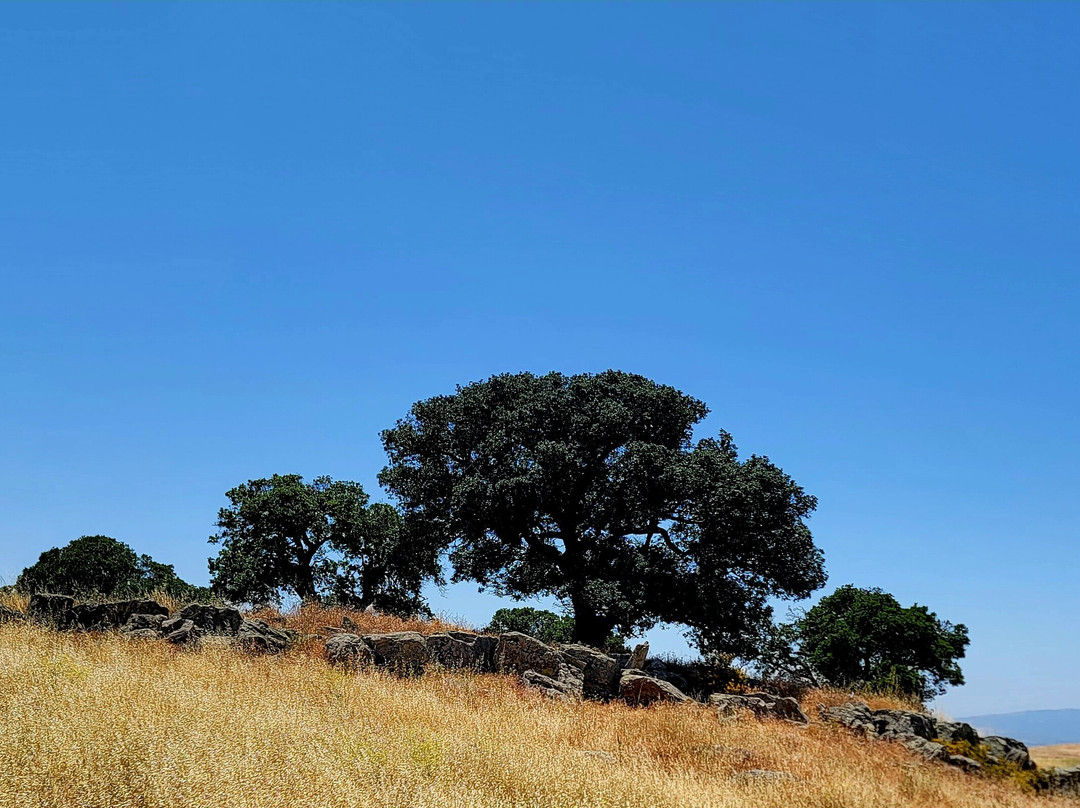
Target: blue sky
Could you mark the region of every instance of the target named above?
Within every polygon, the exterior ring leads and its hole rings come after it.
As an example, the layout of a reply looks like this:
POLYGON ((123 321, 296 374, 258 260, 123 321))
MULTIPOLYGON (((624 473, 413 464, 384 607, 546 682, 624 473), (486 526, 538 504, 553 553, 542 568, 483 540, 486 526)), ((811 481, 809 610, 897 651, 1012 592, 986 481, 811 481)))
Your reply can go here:
MULTIPOLYGON (((835 585, 878 586, 971 628, 966 684, 937 703, 954 714, 1078 706, 1077 587, 1078 328, 1080 7, 1068 4, 230 4, 7 4, 0 8, 0 573, 10 578, 44 550, 86 533, 108 533, 205 583, 208 536, 227 489, 249 478, 288 472, 359 480, 373 492, 384 458, 377 435, 417 400, 501 371, 636 371, 706 400, 713 410, 700 435, 727 428, 745 453, 767 454, 821 501, 811 524, 835 585)), ((434 607, 482 624, 498 604, 465 585, 432 595, 434 607)), ((654 647, 678 649, 677 631, 655 634, 654 647)))

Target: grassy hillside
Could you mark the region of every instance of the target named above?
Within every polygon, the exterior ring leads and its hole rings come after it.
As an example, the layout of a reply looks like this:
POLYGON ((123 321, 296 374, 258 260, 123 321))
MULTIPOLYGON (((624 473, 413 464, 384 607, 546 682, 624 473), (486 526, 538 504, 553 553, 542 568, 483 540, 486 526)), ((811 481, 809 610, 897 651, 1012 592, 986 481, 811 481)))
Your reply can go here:
POLYGON ((1061 744, 1053 745, 1032 747, 1030 751, 1031 757, 1041 767, 1049 768, 1054 767, 1071 767, 1080 765, 1080 744, 1061 744))
MULTIPOLYGON (((326 665, 313 641, 279 657, 250 657, 210 643, 192 653, 155 641, 127 641, 116 635, 58 634, 27 624, 5 624, 0 635, 0 806, 194 808, 327 808, 365 806, 532 806, 554 808, 562 806, 820 808, 1044 806, 1067 803, 1024 795, 1008 783, 980 779, 940 765, 917 762, 896 745, 859 740, 840 728, 815 723, 808 728, 751 719, 723 724, 704 706, 667 706, 639 710, 619 704, 551 702, 504 676, 433 672, 414 679, 398 679, 379 672, 345 674, 326 665), (761 782, 741 774, 752 769, 784 770, 793 779, 761 782)), ((818 700, 842 701, 842 694, 812 694, 808 712, 818 700)), ((361 630, 399 628, 387 617, 381 625, 361 625, 361 630)), ((309 613, 303 619, 313 625, 336 616, 309 613)))

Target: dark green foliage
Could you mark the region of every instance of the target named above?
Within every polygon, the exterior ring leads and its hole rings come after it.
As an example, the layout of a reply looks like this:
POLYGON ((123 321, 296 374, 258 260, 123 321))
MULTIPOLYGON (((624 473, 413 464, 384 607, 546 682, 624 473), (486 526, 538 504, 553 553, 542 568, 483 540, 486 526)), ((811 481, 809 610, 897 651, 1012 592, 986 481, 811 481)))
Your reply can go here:
POLYGON ((255 604, 278 603, 286 593, 307 601, 319 599, 356 608, 374 607, 393 613, 413 613, 425 609, 418 593, 424 579, 438 577, 437 549, 403 544, 399 516, 393 507, 381 503, 368 506, 369 498, 358 483, 319 477, 306 484, 300 475, 276 475, 268 479, 252 480, 227 492, 231 505, 219 511, 218 531, 209 542, 222 545, 217 557, 209 560, 213 591, 229 601, 255 604))
POLYGON ((490 625, 484 630, 493 633, 512 631, 524 633, 544 642, 558 642, 567 643, 573 641, 574 625, 573 618, 546 610, 529 607, 520 607, 516 608, 501 608, 494 613, 490 625))
POLYGON ((500 375, 418 403, 382 438, 390 461, 379 478, 402 504, 407 534, 422 546, 450 546, 456 580, 473 580, 513 596, 553 595, 567 604, 575 619, 575 639, 599 646, 614 629, 631 636, 660 622, 686 625, 702 650, 739 652, 771 618, 768 597, 804 597, 825 582, 822 558, 804 522, 817 502, 764 456, 739 460, 730 434, 692 442, 693 427, 708 413, 704 403, 641 376, 609 370, 595 375, 500 375))
POLYGON ((47 592, 85 597, 141 597, 155 593, 164 593, 181 600, 206 600, 210 590, 188 584, 177 576, 173 566, 157 562, 147 555, 137 555, 131 547, 111 537, 96 535, 80 537, 61 548, 54 548, 42 553, 37 562, 23 571, 16 581, 15 590, 25 593, 47 592))
POLYGON ((779 649, 786 640, 788 658, 798 660, 803 670, 812 670, 821 680, 838 686, 868 688, 927 700, 944 692, 947 685, 960 686, 965 681, 957 660, 963 657, 969 641, 966 626, 940 620, 924 606, 901 607, 895 597, 878 589, 864 589, 846 585, 838 589, 792 623, 777 627, 774 638, 779 649))

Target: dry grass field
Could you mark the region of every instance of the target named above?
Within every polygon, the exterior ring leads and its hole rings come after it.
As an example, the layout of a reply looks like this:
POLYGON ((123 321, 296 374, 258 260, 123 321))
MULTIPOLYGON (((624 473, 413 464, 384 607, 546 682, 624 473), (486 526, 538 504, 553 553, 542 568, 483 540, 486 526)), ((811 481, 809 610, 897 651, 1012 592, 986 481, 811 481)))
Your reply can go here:
POLYGON ((1031 757, 1041 767, 1049 768, 1054 767, 1071 767, 1080 765, 1080 744, 1062 744, 1037 747, 1032 747, 1030 751, 1031 757))
MULTIPOLYGON (((404 680, 379 672, 344 673, 325 664, 313 640, 280 657, 251 657, 207 641, 199 651, 182 651, 158 641, 128 641, 117 635, 58 634, 30 624, 0 624, 0 808, 334 808, 420 806, 649 808, 707 806, 719 808, 973 808, 1075 804, 1021 793, 1010 783, 969 776, 945 766, 918 762, 895 745, 861 740, 840 729, 815 723, 808 728, 751 719, 722 723, 704 706, 667 706, 640 710, 617 704, 551 702, 508 677, 440 672, 404 680), (757 780, 743 773, 753 769, 784 771, 790 779, 757 780)), ((362 630, 404 628, 390 618, 355 616, 362 630)), ((341 614, 311 613, 290 620, 312 626, 340 621, 341 614)), ((840 702, 843 694, 818 694, 808 697, 809 713, 817 701, 840 702)))

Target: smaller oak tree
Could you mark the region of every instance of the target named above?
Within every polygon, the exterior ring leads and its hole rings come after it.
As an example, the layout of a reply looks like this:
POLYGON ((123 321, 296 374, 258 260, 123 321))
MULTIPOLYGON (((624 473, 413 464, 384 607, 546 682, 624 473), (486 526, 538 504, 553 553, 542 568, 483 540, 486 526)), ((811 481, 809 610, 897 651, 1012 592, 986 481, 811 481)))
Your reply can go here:
POLYGON ((222 547, 217 557, 209 560, 213 591, 229 601, 258 604, 280 603, 283 595, 293 595, 304 601, 325 600, 357 608, 373 606, 392 613, 414 613, 425 608, 418 592, 425 578, 438 578, 438 549, 403 545, 398 512, 387 504, 368 504, 369 498, 359 483, 321 476, 306 484, 300 475, 275 475, 267 479, 254 479, 227 492, 231 506, 220 509, 217 524, 219 531, 208 540, 222 547))
POLYGON ((897 692, 926 701, 945 692, 947 685, 963 685, 964 679, 957 660, 963 658, 969 640, 966 626, 940 620, 924 606, 902 607, 894 596, 877 588, 865 589, 845 584, 791 623, 777 625, 759 648, 757 663, 763 674, 799 680, 809 684, 831 684, 844 687, 866 687, 897 692))

